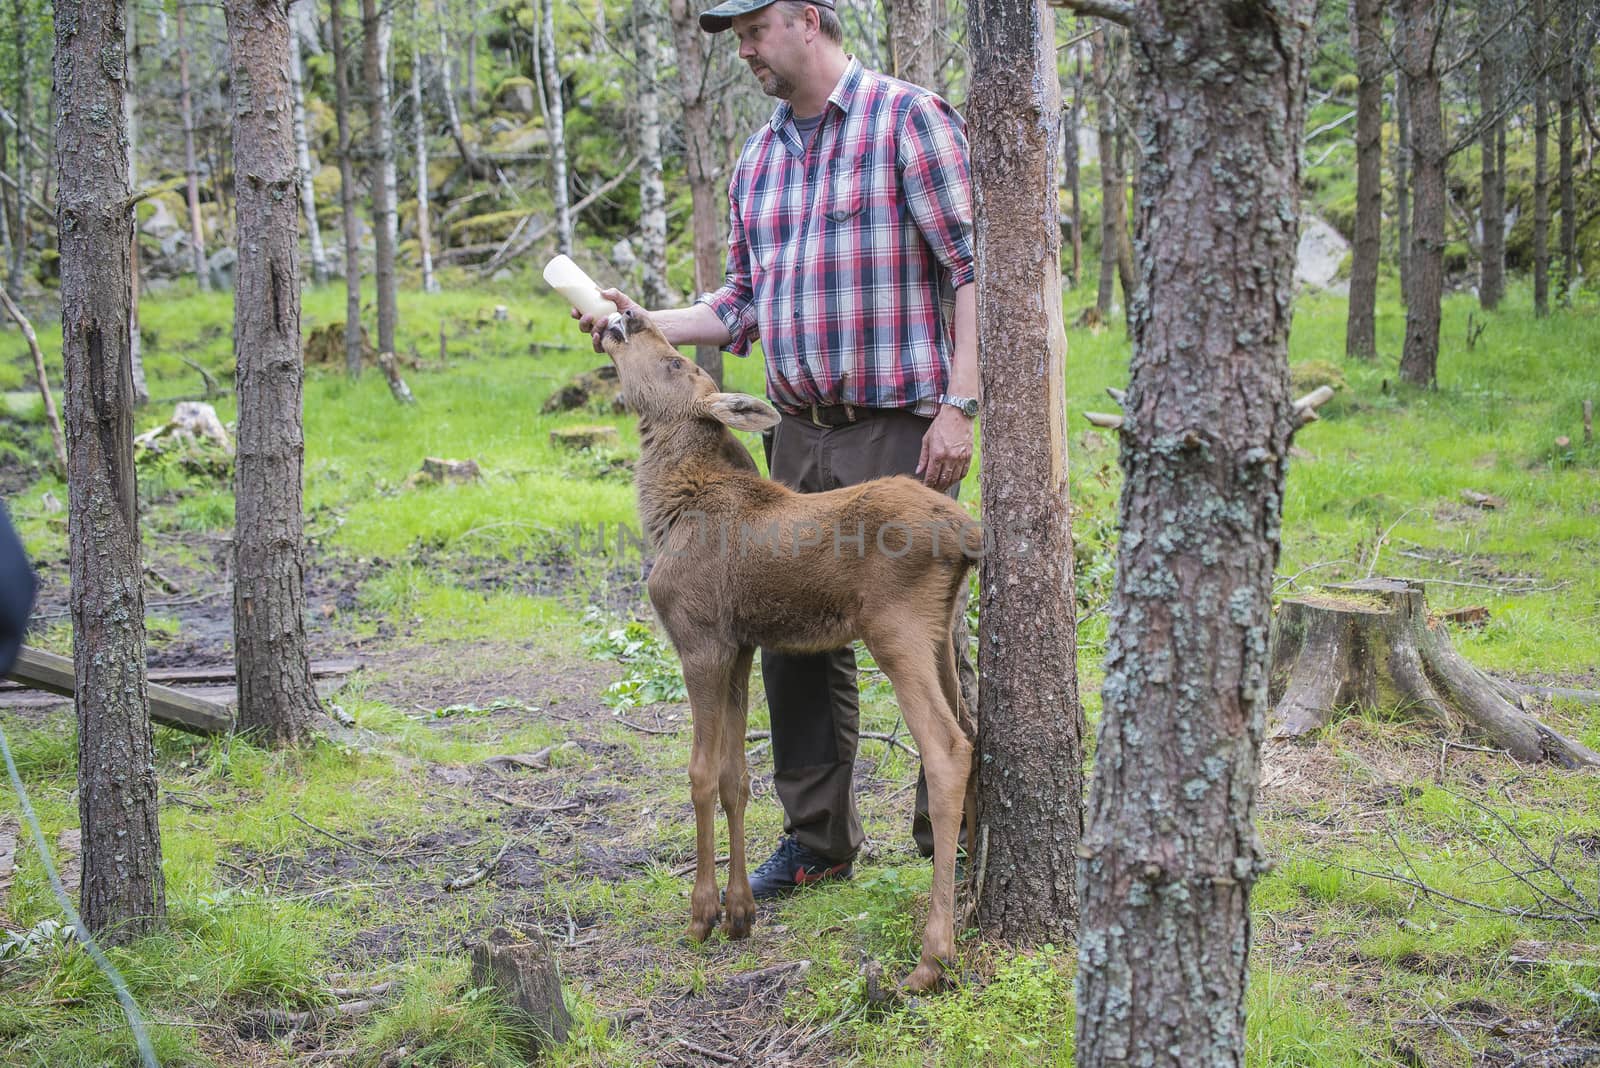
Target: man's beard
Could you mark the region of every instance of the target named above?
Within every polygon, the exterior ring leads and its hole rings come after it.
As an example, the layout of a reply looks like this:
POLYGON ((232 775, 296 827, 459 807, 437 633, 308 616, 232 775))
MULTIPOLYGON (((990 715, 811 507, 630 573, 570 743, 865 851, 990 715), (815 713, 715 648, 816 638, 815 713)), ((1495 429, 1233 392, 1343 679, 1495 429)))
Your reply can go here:
POLYGON ((752 72, 757 77, 758 83, 766 95, 785 100, 791 99, 795 91, 795 84, 778 74, 769 67, 762 65, 758 71, 753 68, 752 72))

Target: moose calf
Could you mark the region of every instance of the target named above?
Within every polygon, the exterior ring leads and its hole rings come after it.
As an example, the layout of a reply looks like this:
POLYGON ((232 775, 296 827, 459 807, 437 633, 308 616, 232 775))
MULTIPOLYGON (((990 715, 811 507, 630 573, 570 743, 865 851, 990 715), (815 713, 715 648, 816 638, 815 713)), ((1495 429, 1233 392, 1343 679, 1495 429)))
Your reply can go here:
POLYGON ((957 841, 964 808, 969 806, 972 745, 961 725, 956 664, 950 636, 962 583, 982 541, 976 526, 954 501, 907 477, 885 478, 825 493, 801 494, 761 477, 746 448, 728 430, 761 431, 780 420, 772 406, 749 395, 719 392, 709 375, 677 352, 642 312, 632 309, 609 318, 601 342, 617 368, 623 395, 640 420, 641 456, 634 470, 640 517, 657 557, 647 584, 650 598, 680 657, 693 717, 690 775, 696 823, 696 871, 688 936, 706 939, 720 912, 715 871, 715 804, 720 796, 731 837, 723 935, 738 939, 748 934, 756 911, 745 866, 744 813, 748 790, 745 741, 749 673, 756 647, 806 655, 862 641, 890 680, 925 767, 935 842, 931 908, 918 965, 904 985, 915 992, 936 988, 954 949, 954 883, 957 841))

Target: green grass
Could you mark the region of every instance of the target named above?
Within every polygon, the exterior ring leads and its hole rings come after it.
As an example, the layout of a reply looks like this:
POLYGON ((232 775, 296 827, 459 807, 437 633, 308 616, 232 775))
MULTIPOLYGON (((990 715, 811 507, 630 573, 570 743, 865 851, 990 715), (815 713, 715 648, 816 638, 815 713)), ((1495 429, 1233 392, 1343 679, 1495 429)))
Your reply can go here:
MULTIPOLYGON (((785 902, 748 946, 684 944, 688 881, 672 873, 694 850, 685 776, 689 734, 646 734, 625 725, 686 728, 686 709, 655 704, 676 682, 672 653, 613 596, 637 575, 635 556, 593 544, 597 526, 635 523, 632 489, 605 457, 567 456, 548 444, 549 429, 586 422, 617 425, 625 458, 638 450, 630 418, 606 414, 541 415, 543 400, 572 374, 601 363, 559 308, 522 278, 504 287, 407 297, 400 347, 434 360, 441 320, 449 336, 451 364, 406 371, 419 405, 396 406, 378 375, 313 369, 305 386, 307 534, 317 555, 357 576, 335 620, 356 642, 440 680, 465 663, 487 678, 608 655, 622 680, 593 745, 557 753, 547 789, 554 801, 585 795, 652 862, 603 875, 570 870, 515 907, 561 931, 571 915, 644 955, 637 966, 567 975, 574 1036, 550 1055, 555 1065, 650 1064, 653 1054, 607 1020, 642 1000, 714 995, 728 974, 802 956, 812 964, 782 1004, 783 1017, 862 1065, 1070 1064, 1073 950, 1011 951, 963 938, 954 992, 883 1007, 868 1001, 862 961, 878 960, 892 982, 914 962, 929 876, 903 842, 912 761, 875 741, 861 750, 890 789, 863 798, 863 819, 879 851, 850 884, 785 902), (485 477, 474 485, 403 489, 425 455, 478 460, 485 477), (568 582, 554 596, 529 592, 546 571, 568 582), (509 324, 488 319, 497 303, 512 307, 509 324)), ((334 1038, 365 1065, 404 1044, 421 1064, 518 1064, 521 1036, 448 949, 507 904, 492 884, 418 905, 395 886, 435 886, 518 831, 448 781, 493 753, 534 752, 572 736, 557 698, 602 702, 611 677, 537 701, 492 681, 469 693, 398 698, 378 674, 356 676, 333 700, 356 721, 351 735, 286 754, 156 730, 170 927, 115 956, 150 1016, 164 1064, 233 1063, 213 1033, 272 1009, 314 1008, 334 975, 351 985, 396 978, 394 997, 334 1038), (396 880, 296 818, 379 854, 449 832, 460 839, 396 880), (341 854, 357 867, 324 871, 341 854)), ((1581 442, 1577 403, 1595 392, 1600 317, 1587 305, 1540 322, 1519 287, 1470 351, 1464 341, 1470 298, 1447 299, 1438 390, 1403 388, 1395 374, 1403 320, 1387 282, 1378 320, 1381 357, 1368 365, 1343 359, 1343 301, 1309 294, 1297 306, 1290 360, 1335 367, 1347 386, 1299 436, 1285 501, 1284 592, 1381 573, 1427 578, 1434 607, 1488 606, 1489 626, 1451 635, 1469 659, 1490 670, 1595 687, 1600 644, 1595 490, 1600 451, 1581 442), (1461 500, 1467 488, 1505 502, 1484 512, 1461 500)), ((1600 986, 1593 968, 1513 968, 1507 960, 1518 941, 1573 939, 1572 926, 1462 907, 1366 872, 1391 873, 1505 911, 1538 905, 1538 893, 1495 866, 1518 848, 1508 829, 1465 799, 1490 803, 1522 836, 1589 887, 1593 869, 1572 844, 1599 834, 1600 786, 1593 777, 1513 768, 1483 755, 1434 784, 1439 746, 1403 709, 1362 710, 1323 732, 1320 792, 1262 809, 1262 834, 1277 865, 1255 891, 1258 942, 1249 997, 1249 1060, 1258 1065, 1403 1064, 1402 1045, 1433 1063, 1467 1063, 1491 1041, 1476 1029, 1470 1051, 1424 1020, 1476 999, 1511 1013, 1600 1027, 1586 990, 1600 986)), ((0 967, 0 1058, 10 1064, 130 1064, 116 1003, 77 949, 50 946, 0 967)), ((1071 441, 1082 691, 1095 720, 1121 488, 1114 443, 1075 421, 1071 441)), ((147 559, 204 571, 233 518, 227 482, 169 462, 140 469, 147 559)), ((228 379, 228 299, 179 287, 145 303, 146 357, 157 396, 199 391, 186 356, 228 379)), ((71 714, 8 729, 49 839, 77 823, 71 714)), ((1070 332, 1068 411, 1105 409, 1104 387, 1126 385, 1128 343, 1119 323, 1097 334, 1070 332)), ((7 501, 32 553, 65 569, 65 486, 46 476, 7 501)), ((36 857, 25 845, 5 911, 24 930, 56 914, 36 857)), ((36 407, 7 397, 0 438, 16 454, 40 458, 47 447, 36 407)), ((755 861, 781 828, 770 792, 750 804, 748 838, 755 861)), ((893 697, 866 673, 863 730, 894 729, 893 697)), ((1600 714, 1562 703, 1552 718, 1592 745, 1600 742, 1600 714)), ((307 329, 342 316, 341 290, 307 292, 307 329)), ((185 640, 179 611, 152 612, 151 644, 185 640)), ((730 386, 760 392, 760 364, 729 359, 730 386)), ((21 388, 20 351, 0 359, 0 386, 21 388)), ((1065 298, 1069 322, 1094 294, 1092 274, 1065 298)), ((38 642, 69 650, 70 626, 58 620, 38 642)), ((565 840, 540 848, 562 865, 583 851, 565 840)), ((758 684, 750 726, 768 725, 758 684)), ((160 404, 140 414, 141 430, 166 416, 160 404)))

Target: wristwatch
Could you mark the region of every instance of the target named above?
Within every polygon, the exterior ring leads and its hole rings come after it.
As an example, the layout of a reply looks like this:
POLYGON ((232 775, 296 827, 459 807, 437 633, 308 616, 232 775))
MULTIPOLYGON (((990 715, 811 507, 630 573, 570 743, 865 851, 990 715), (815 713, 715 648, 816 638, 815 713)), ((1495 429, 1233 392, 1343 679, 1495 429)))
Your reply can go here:
POLYGON ((969 418, 975 418, 979 412, 979 401, 975 398, 946 394, 941 394, 938 398, 938 404, 952 406, 969 418))

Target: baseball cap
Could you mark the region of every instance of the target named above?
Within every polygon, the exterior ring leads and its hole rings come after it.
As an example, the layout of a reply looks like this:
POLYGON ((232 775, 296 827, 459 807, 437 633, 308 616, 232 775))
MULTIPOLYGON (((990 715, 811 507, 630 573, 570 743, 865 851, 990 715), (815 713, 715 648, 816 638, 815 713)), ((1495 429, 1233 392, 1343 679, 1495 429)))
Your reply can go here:
MULTIPOLYGON (((776 0, 727 0, 702 13, 699 17, 699 24, 702 30, 708 33, 718 33, 729 29, 733 18, 739 15, 749 14, 771 5, 776 0)), ((835 9, 835 0, 803 0, 805 2, 831 11, 835 9)))

